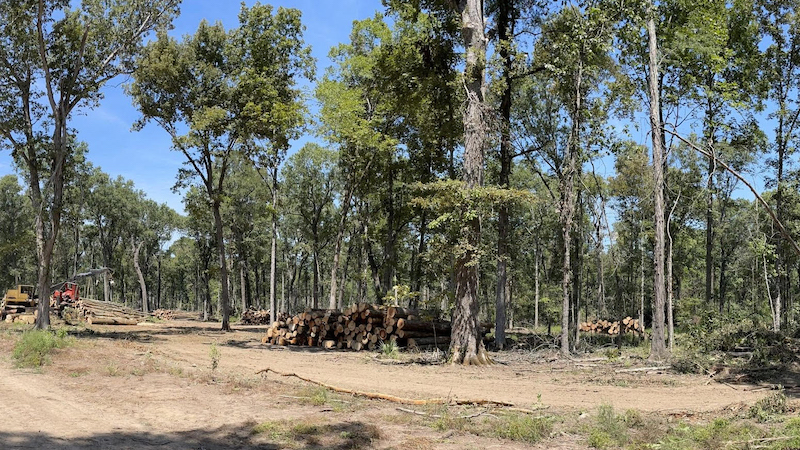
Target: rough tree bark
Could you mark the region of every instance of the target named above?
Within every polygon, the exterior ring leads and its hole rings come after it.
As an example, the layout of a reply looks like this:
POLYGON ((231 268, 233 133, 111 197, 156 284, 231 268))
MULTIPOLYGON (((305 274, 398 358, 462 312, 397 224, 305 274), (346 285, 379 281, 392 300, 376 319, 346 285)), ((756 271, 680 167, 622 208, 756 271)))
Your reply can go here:
MULTIPOLYGON (((467 97, 466 110, 464 114, 464 134, 465 138, 463 171, 464 189, 469 190, 482 186, 483 176, 484 150, 487 134, 484 118, 485 76, 485 56, 487 44, 482 4, 482 0, 459 0, 457 6, 461 17, 462 33, 466 50, 466 60, 464 80, 467 97)), ((478 317, 479 308, 477 295, 478 283, 478 249, 481 229, 479 217, 475 214, 464 214, 470 216, 462 228, 461 248, 456 261, 456 288, 455 309, 453 313, 450 352, 452 363, 471 364, 481 365, 491 363, 480 336, 478 317)), ((464 205, 465 213, 470 206, 464 205)))
POLYGON ((666 294, 665 289, 664 259, 665 253, 665 219, 663 166, 664 162, 663 133, 659 107, 660 101, 658 87, 658 52, 654 14, 655 10, 651 0, 647 21, 649 64, 649 81, 650 116, 653 153, 654 196, 654 220, 655 236, 654 259, 654 284, 653 315, 651 349, 651 358, 659 360, 664 359, 669 353, 666 347, 664 332, 664 311, 666 294))
MULTIPOLYGON (((277 320, 276 284, 276 272, 277 242, 278 238, 277 231, 277 213, 273 210, 271 221, 271 252, 270 267, 269 304, 270 322, 273 326, 277 320)), ((272 203, 273 209, 277 208, 278 174, 277 164, 273 169, 272 174, 272 203)))
POLYGON ((137 244, 132 241, 133 258, 133 262, 135 270, 137 274, 142 296, 142 311, 148 314, 149 310, 148 303, 148 298, 147 289, 143 273, 139 264, 139 256, 140 250, 143 244, 143 241, 137 244))
POLYGON ((562 267, 562 311, 560 341, 560 352, 565 355, 569 354, 569 333, 572 278, 571 250, 572 242, 572 229, 574 218, 576 199, 574 184, 575 175, 578 168, 579 137, 581 124, 580 116, 582 95, 582 62, 579 62, 579 66, 576 72, 575 85, 575 102, 572 114, 572 123, 564 166, 561 170, 560 182, 561 186, 560 192, 559 218, 562 229, 562 248, 563 252, 562 267))
POLYGON ((212 201, 212 209, 214 218, 216 242, 217 246, 220 268, 221 281, 220 302, 220 308, 222 315, 222 322, 221 329, 224 331, 230 331, 229 315, 230 313, 229 287, 229 279, 223 232, 223 224, 220 211, 220 201, 216 199, 212 201))

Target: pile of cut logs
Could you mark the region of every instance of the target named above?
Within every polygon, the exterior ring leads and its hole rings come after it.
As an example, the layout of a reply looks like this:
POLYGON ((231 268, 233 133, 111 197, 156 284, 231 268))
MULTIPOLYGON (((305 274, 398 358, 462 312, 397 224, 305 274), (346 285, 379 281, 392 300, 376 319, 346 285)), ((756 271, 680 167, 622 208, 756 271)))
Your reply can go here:
POLYGON ((152 315, 157 318, 164 320, 200 320, 202 317, 202 313, 179 310, 161 309, 157 309, 153 311, 152 315))
POLYGON ((612 322, 607 320, 598 320, 591 322, 583 322, 580 326, 580 331, 585 332, 589 332, 601 334, 616 335, 623 333, 637 333, 644 334, 644 328, 637 319, 634 319, 629 316, 620 321, 616 321, 612 322))
POLYGON ((157 309, 153 311, 152 315, 157 318, 163 320, 174 320, 175 318, 175 312, 171 310, 167 309, 157 309))
POLYGON ((64 312, 65 319, 72 319, 83 320, 90 324, 117 325, 134 325, 145 320, 152 315, 129 308, 117 303, 82 298, 78 300, 62 302, 61 307, 64 312), (67 312, 65 308, 72 308, 72 311, 67 312))
POLYGON ((361 303, 342 310, 308 309, 286 320, 280 320, 269 328, 261 342, 282 345, 295 345, 320 346, 329 349, 376 350, 382 342, 394 341, 400 346, 419 349, 446 348, 450 344, 451 322, 436 319, 434 313, 391 306, 383 306, 361 303))
POLYGON ((240 322, 241 324, 250 325, 270 325, 270 314, 268 310, 259 309, 257 310, 251 307, 242 314, 240 322))

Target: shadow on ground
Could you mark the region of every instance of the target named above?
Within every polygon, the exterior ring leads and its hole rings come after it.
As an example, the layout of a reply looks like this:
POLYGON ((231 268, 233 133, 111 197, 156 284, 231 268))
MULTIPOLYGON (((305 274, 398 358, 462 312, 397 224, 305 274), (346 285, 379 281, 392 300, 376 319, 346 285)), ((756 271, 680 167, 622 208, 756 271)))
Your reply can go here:
POLYGON ((88 450, 112 448, 137 450, 144 449, 186 450, 258 449, 274 450, 287 448, 307 450, 329 449, 336 450, 370 448, 370 443, 379 438, 376 427, 360 422, 344 422, 333 424, 294 426, 286 425, 260 433, 254 433, 255 422, 237 426, 225 426, 215 429, 189 431, 165 434, 144 432, 136 433, 131 432, 105 433, 76 438, 64 438, 40 432, 12 433, 0 431, 0 446, 4 449, 45 449, 88 450))
MULTIPOLYGON (((197 326, 161 326, 145 329, 127 329, 127 326, 121 325, 112 329, 104 328, 100 329, 88 328, 75 329, 69 332, 71 336, 90 339, 94 338, 101 339, 122 340, 145 343, 164 341, 163 336, 187 335, 189 334, 219 338, 229 337, 229 333, 216 328, 197 326)), ((239 327, 234 326, 232 331, 251 335, 253 342, 260 341, 261 336, 266 333, 266 328, 253 326, 239 327)), ((234 344, 248 342, 250 340, 240 341, 229 340, 234 344)))

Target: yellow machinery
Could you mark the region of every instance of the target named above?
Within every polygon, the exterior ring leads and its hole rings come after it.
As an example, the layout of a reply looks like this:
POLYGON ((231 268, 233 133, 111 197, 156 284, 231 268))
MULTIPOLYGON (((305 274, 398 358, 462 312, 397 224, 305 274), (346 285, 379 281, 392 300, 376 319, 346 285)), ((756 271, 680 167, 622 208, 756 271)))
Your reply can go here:
POLYGON ((4 318, 8 314, 18 314, 30 312, 29 308, 33 308, 37 306, 37 300, 34 295, 34 287, 29 285, 19 285, 14 288, 8 290, 0 303, 0 318, 4 318))
POLYGON ((3 301, 6 305, 36 306, 36 301, 34 298, 34 287, 29 285, 19 285, 14 289, 9 289, 4 296, 3 301))

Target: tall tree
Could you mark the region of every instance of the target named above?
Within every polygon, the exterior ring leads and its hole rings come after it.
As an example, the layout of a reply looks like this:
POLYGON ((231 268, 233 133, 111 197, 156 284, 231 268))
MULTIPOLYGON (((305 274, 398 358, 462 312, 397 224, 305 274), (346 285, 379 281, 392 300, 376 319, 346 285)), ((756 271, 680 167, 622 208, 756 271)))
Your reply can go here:
POLYGON ((656 12, 654 2, 650 0, 648 5, 647 24, 649 63, 648 91, 650 103, 649 108, 651 130, 653 158, 655 246, 654 251, 654 285, 651 357, 660 360, 665 358, 668 353, 665 342, 664 323, 664 311, 666 300, 666 291, 664 267, 665 261, 665 217, 664 194, 664 175, 663 171, 665 160, 664 154, 662 125, 660 113, 660 105, 658 79, 659 81, 659 58, 655 20, 656 12))
POLYGON ((243 7, 239 16, 240 28, 226 32, 220 23, 211 26, 203 20, 194 36, 186 36, 181 43, 163 33, 148 45, 140 61, 129 91, 143 116, 137 125, 141 128, 152 119, 170 134, 174 149, 184 154, 189 169, 179 169, 179 184, 196 177, 200 179, 213 214, 220 270, 221 288, 222 330, 230 330, 228 273, 222 220, 220 208, 225 196, 225 181, 233 153, 240 153, 251 159, 265 144, 276 150, 286 149, 304 121, 303 109, 296 83, 300 77, 311 78, 314 69, 310 51, 303 41, 299 10, 280 8, 273 13, 272 6, 257 4, 250 8, 243 7))
MULTIPOLYGON (((460 15, 463 39, 466 52, 464 75, 464 82, 467 95, 464 117, 464 142, 463 175, 464 189, 473 190, 482 186, 487 133, 485 95, 485 69, 487 44, 482 0, 461 0, 456 4, 460 15)), ((455 308, 453 313, 450 352, 451 362, 478 365, 491 363, 479 333, 478 306, 478 266, 481 225, 479 216, 473 212, 463 211, 462 216, 465 222, 462 229, 462 237, 456 257, 456 287, 455 308)))
MULTIPOLYGON (((118 75, 132 72, 133 60, 140 50, 143 37, 152 31, 167 28, 178 11, 179 0, 147 0, 138 2, 85 0, 73 9, 72 2, 57 0, 25 0, 0 3, 0 78, 8 82, 0 83, 0 135, 19 165, 27 169, 28 192, 35 216, 36 252, 39 265, 38 294, 43 300, 49 297, 51 260, 61 224, 64 188, 64 165, 74 150, 70 142, 70 121, 76 111, 90 109, 102 99, 101 87, 118 75)), ((49 328, 49 302, 40 300, 36 328, 49 328)))

